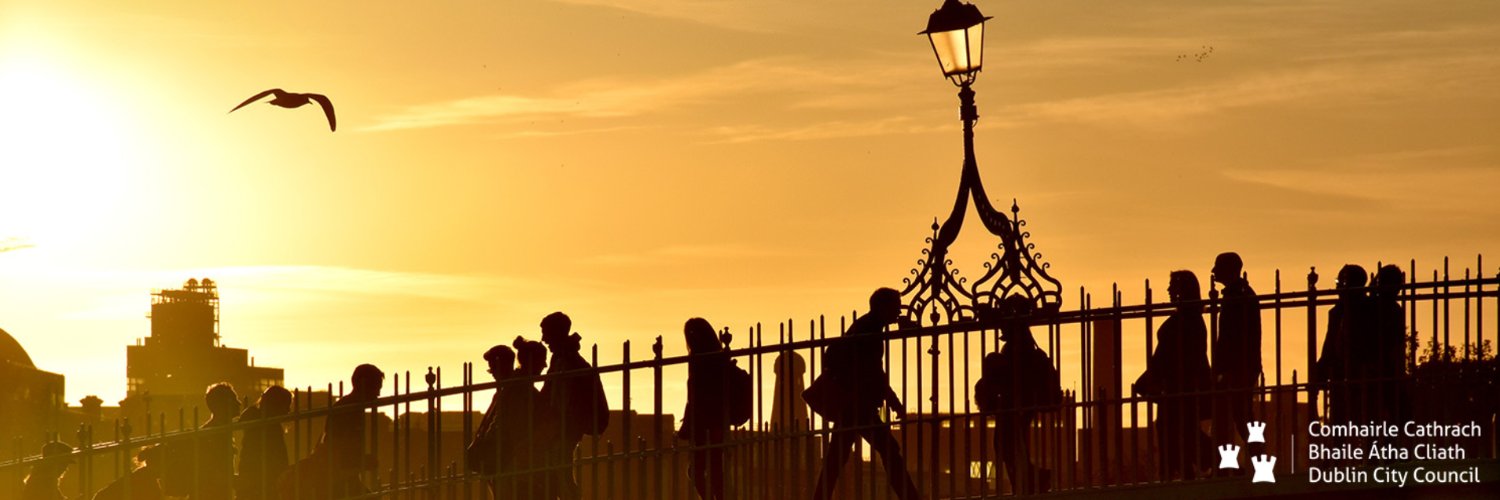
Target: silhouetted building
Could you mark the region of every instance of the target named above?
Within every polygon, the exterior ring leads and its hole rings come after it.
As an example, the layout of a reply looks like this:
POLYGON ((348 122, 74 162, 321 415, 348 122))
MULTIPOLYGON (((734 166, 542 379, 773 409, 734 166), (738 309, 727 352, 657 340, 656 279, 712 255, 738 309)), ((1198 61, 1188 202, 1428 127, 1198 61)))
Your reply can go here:
POLYGON ((65 406, 64 397, 65 376, 37 369, 23 347, 4 330, 0 330, 0 436, 6 440, 8 446, 16 444, 10 440, 20 437, 26 450, 38 449, 45 440, 45 434, 59 431, 59 416, 65 406))
POLYGON ((279 368, 256 367, 245 349, 230 348, 221 345, 219 331, 219 300, 216 283, 206 278, 201 281, 189 278, 182 289, 158 290, 152 294, 151 314, 151 335, 137 345, 127 346, 128 399, 141 398, 154 411, 164 411, 201 406, 205 389, 214 382, 229 382, 239 394, 260 394, 269 386, 283 384, 283 370, 279 368))

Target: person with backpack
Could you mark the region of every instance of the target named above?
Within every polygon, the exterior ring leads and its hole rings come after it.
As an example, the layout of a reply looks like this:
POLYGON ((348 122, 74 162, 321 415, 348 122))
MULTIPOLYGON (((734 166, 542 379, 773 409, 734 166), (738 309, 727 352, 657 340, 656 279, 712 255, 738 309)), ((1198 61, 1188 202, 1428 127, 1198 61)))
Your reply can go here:
POLYGON ((901 294, 894 289, 880 288, 870 296, 870 311, 854 320, 842 336, 824 351, 824 371, 803 394, 812 409, 834 424, 813 497, 818 500, 829 499, 858 439, 865 439, 880 457, 887 474, 888 483, 901 500, 917 500, 920 494, 908 473, 899 443, 892 434, 890 425, 880 419, 878 411, 883 403, 901 417, 905 417, 905 407, 889 385, 889 377, 883 367, 884 348, 880 337, 886 326, 896 322, 901 316, 901 294))
POLYGON ((599 435, 608 427, 609 410, 598 374, 581 355, 581 336, 571 332, 571 319, 563 312, 555 312, 545 317, 541 322, 542 341, 552 354, 548 376, 540 392, 541 397, 551 408, 559 423, 558 435, 549 454, 549 475, 548 486, 552 493, 563 500, 578 500, 581 496, 581 491, 574 476, 573 459, 583 435, 599 435))
POLYGON ((1059 404, 1061 397, 1058 376, 1047 353, 1038 346, 1030 330, 1029 322, 1034 308, 1031 299, 1021 296, 1009 296, 1001 302, 1001 312, 1006 319, 1001 323, 1001 336, 1004 346, 1000 351, 987 354, 982 360, 982 377, 974 387, 976 402, 982 412, 995 414, 997 420, 994 447, 1005 466, 1013 494, 1028 495, 1050 490, 1050 474, 1031 463, 1030 430, 1039 409, 1059 404))
POLYGON ((712 325, 703 318, 691 318, 684 324, 684 337, 689 350, 687 398, 683 421, 678 433, 679 439, 691 441, 693 447, 690 471, 692 483, 700 499, 719 500, 724 498, 724 450, 722 446, 730 426, 730 403, 726 387, 729 369, 733 369, 712 325))

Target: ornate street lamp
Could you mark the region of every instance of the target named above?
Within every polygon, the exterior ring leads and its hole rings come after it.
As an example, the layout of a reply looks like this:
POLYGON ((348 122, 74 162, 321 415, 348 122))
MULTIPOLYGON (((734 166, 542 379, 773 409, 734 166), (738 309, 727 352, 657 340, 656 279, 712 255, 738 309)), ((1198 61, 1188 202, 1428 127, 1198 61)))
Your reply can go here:
POLYGON ((1002 299, 1016 294, 1030 299, 1035 310, 1055 312, 1061 305, 1060 283, 1046 272, 1048 264, 1038 264, 1041 254, 1034 252, 1034 245, 1026 243, 1025 221, 1019 218, 1019 206, 1013 201, 1010 215, 997 211, 985 194, 973 148, 973 127, 978 118, 972 85, 983 65, 983 25, 988 19, 974 5, 947 0, 929 17, 927 29, 920 33, 928 36, 943 75, 960 87, 960 115, 963 125, 965 154, 958 194, 950 215, 940 224, 935 220, 932 226, 933 235, 926 240, 932 247, 923 251, 925 256, 904 280, 905 318, 908 323, 921 323, 925 318, 930 324, 976 320, 1001 316, 1008 313, 998 309, 1002 299), (981 222, 1001 242, 985 266, 986 272, 971 284, 951 267, 948 250, 960 231, 971 198, 981 222))

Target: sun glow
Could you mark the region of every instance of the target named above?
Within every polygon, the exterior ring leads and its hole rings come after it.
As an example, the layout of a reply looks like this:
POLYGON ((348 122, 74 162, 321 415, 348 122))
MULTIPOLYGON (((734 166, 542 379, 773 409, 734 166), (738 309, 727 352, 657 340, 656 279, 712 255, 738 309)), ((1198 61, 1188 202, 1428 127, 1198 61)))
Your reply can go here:
POLYGON ((131 188, 131 173, 137 165, 131 127, 118 105, 84 79, 43 58, 0 54, 0 96, 5 100, 0 112, 0 238, 20 238, 41 246, 81 242, 119 212, 119 205, 131 188))

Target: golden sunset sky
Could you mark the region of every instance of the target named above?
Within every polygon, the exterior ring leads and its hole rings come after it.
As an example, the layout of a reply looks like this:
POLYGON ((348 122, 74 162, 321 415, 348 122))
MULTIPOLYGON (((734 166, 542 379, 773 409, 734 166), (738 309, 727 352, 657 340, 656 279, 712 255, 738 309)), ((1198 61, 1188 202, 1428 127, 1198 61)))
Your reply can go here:
MULTIPOLYGON (((558 309, 612 362, 627 338, 643 358, 653 337, 666 335, 669 354, 682 353, 681 324, 694 315, 736 330, 763 321, 774 340, 775 322, 859 310, 876 286, 898 286, 920 256, 931 222, 951 208, 962 158, 956 88, 942 78, 922 29, 938 0, 577 0, 398 2, 99 2, 0 0, 0 240, 25 246, 0 254, 0 326, 23 343, 41 369, 66 374, 69 401, 94 393, 113 403, 124 395, 125 346, 148 334, 149 292, 206 276, 221 284, 223 343, 249 349, 260 365, 283 367, 292 386, 339 381, 360 361, 397 371, 476 361, 489 345, 536 333, 539 318, 558 309), (241 100, 271 87, 330 95, 341 125, 333 134, 316 108, 286 110, 259 103, 226 115, 241 100)), ((1416 261, 1425 273, 1452 255, 1457 270, 1485 252, 1490 275, 1500 258, 1500 2, 1454 1, 977 1, 987 16, 985 69, 978 79, 976 149, 988 192, 1001 207, 1018 198, 1038 250, 1067 289, 1065 309, 1075 308, 1080 285, 1102 296, 1120 282, 1127 302, 1140 302, 1143 280, 1157 282, 1160 301, 1169 270, 1191 268, 1205 281, 1217 252, 1240 251, 1255 288, 1269 293, 1275 268, 1293 290, 1316 265, 1328 288, 1340 264, 1416 261)), ((957 248, 957 266, 974 277, 994 242, 972 216, 957 248)))

